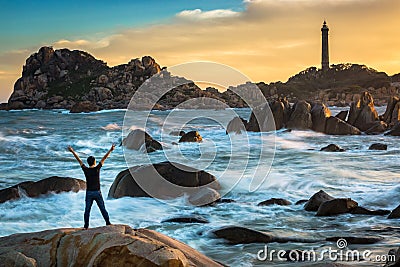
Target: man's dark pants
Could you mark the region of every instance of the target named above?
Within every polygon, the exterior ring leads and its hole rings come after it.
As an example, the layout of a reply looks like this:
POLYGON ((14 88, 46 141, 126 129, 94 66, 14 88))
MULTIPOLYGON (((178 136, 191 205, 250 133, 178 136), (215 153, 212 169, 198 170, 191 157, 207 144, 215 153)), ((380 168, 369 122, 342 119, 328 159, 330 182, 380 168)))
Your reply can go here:
POLYGON ((104 201, 102 196, 101 191, 86 191, 85 203, 86 203, 85 207, 84 220, 84 228, 88 228, 89 226, 89 221, 90 213, 93 202, 95 200, 107 225, 110 225, 109 216, 107 210, 106 212, 104 201))

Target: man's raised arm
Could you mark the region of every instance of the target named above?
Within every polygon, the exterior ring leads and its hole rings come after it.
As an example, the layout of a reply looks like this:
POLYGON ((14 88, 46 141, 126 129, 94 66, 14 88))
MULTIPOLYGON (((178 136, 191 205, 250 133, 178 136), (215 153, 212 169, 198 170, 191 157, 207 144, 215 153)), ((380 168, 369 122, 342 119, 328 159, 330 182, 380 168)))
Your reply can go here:
POLYGON ((115 144, 112 144, 111 148, 109 150, 104 156, 101 160, 100 162, 102 166, 103 164, 104 166, 104 161, 107 159, 110 154, 115 148, 115 144))
POLYGON ((71 146, 68 146, 68 150, 72 153, 81 166, 84 165, 84 164, 78 155, 73 149, 71 146))

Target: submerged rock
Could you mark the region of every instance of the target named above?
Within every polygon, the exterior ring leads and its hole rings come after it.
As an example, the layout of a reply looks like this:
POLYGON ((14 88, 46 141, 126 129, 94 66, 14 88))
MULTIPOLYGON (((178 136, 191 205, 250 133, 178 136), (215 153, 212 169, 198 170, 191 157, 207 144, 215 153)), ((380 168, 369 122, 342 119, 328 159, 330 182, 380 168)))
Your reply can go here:
POLYGON ((328 146, 321 148, 320 152, 321 151, 330 152, 342 152, 346 151, 337 145, 335 144, 329 144, 328 146))
POLYGON ((388 210, 380 210, 382 209, 376 210, 370 210, 366 208, 358 206, 354 208, 353 208, 350 213, 353 214, 371 215, 375 215, 380 216, 387 215, 391 212, 388 210))
POLYGON ((369 148, 369 150, 387 150, 387 144, 377 143, 372 144, 369 148))
POLYGON ((319 207, 317 211, 316 216, 329 216, 341 214, 346 213, 348 213, 353 209, 358 206, 357 202, 349 198, 337 198, 335 199, 323 202, 319 207))
POLYGON ((113 225, 109 226, 83 230, 79 228, 69 228, 50 230, 40 232, 17 234, 0 238, 0 257, 3 263, 8 261, 15 264, 19 262, 26 262, 28 265, 16 265, 20 266, 111 266, 222 266, 185 244, 152 230, 140 229, 135 230, 126 225, 113 225))
POLYGON ((120 198, 125 196, 138 197, 153 197, 165 199, 178 197, 188 193, 192 194, 193 193, 200 190, 199 187, 207 185, 209 187, 216 190, 220 189, 219 183, 213 175, 204 171, 189 167, 182 164, 167 161, 159 163, 147 165, 139 165, 123 171, 118 174, 110 188, 108 196, 112 198, 120 198), (152 195, 150 195, 141 187, 146 186, 152 190, 152 195), (178 186, 175 187, 163 186, 171 183, 178 186))
POLYGON ((170 222, 183 223, 208 223, 210 222, 206 219, 200 216, 182 216, 180 217, 176 217, 167 219, 162 221, 162 223, 170 222))
POLYGON ((261 202, 256 206, 263 206, 274 205, 278 205, 285 206, 293 204, 289 201, 281 198, 271 198, 271 199, 261 202))
POLYGON ((272 235, 258 231, 242 227, 234 226, 228 226, 213 231, 213 234, 217 236, 218 238, 222 238, 226 240, 231 244, 239 244, 260 243, 267 243, 274 242, 275 238, 272 235))
POLYGON ((308 239, 293 237, 282 237, 273 235, 269 233, 259 231, 250 229, 244 227, 236 226, 226 226, 212 231, 212 232, 216 237, 225 239, 232 245, 238 244, 261 243, 269 243, 273 242, 284 243, 290 242, 301 243, 310 243, 319 242, 323 240, 312 239, 308 239))
POLYGON ((86 182, 82 180, 74 178, 53 176, 51 177, 34 182, 30 181, 24 182, 5 189, 0 190, 0 203, 10 200, 17 199, 25 195, 29 197, 36 197, 47 194, 51 193, 70 192, 68 191, 76 192, 86 189, 86 182))

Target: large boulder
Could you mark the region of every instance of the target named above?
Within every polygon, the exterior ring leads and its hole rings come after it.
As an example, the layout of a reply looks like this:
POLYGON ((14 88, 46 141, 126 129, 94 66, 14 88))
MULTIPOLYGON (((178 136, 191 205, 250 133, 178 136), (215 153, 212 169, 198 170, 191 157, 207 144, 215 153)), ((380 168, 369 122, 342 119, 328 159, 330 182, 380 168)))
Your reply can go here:
POLYGON ((70 192, 70 191, 75 192, 86 189, 86 182, 82 180, 74 178, 53 176, 51 177, 34 182, 30 181, 20 183, 11 187, 0 190, 0 203, 10 200, 17 199, 25 195, 29 197, 36 197, 47 194, 51 193, 70 192))
POLYGON ((277 101, 273 101, 269 103, 263 104, 254 108, 250 116, 249 122, 247 123, 246 128, 247 131, 260 132, 266 132, 278 130, 283 125, 285 125, 289 117, 291 110, 290 105, 287 100, 284 98, 277 101))
POLYGON ((373 97, 370 93, 364 92, 359 100, 351 104, 349 114, 348 123, 354 126, 362 131, 366 131, 370 128, 370 124, 374 122, 379 121, 379 117, 377 111, 375 110, 373 97))
POLYGON ((206 186, 216 190, 220 190, 220 185, 213 175, 201 170, 196 169, 177 163, 165 161, 157 164, 136 166, 119 173, 115 179, 109 191, 108 197, 117 198, 128 196, 135 197, 154 197, 164 199, 179 197, 185 194, 191 195, 202 189, 206 186), (145 191, 151 191, 151 195, 145 191), (173 186, 170 184, 176 185, 178 186, 173 186))
POLYGON ((305 210, 308 211, 317 211, 322 203, 335 199, 335 198, 325 192, 326 191, 321 190, 320 191, 314 194, 306 203, 304 207, 305 210))
POLYGON ((320 151, 329 152, 344 152, 345 150, 337 145, 335 144, 329 144, 329 145, 324 147, 320 149, 320 151))
POLYGON ((285 199, 279 198, 272 198, 267 200, 266 200, 259 203, 258 204, 257 206, 263 206, 276 205, 285 206, 293 204, 289 201, 285 199))
POLYGON ((40 232, 16 234, 0 238, 0 257, 3 263, 8 262, 14 263, 23 261, 27 263, 19 266, 130 266, 222 266, 187 245, 155 231, 144 229, 135 230, 126 225, 113 225, 85 230, 78 228, 69 228, 50 230, 40 232))
POLYGON ((270 243, 274 242, 281 243, 293 242, 300 243, 298 242, 305 243, 310 243, 323 241, 316 239, 307 239, 296 237, 277 236, 270 233, 249 229, 244 227, 236 226, 226 226, 212 231, 212 232, 216 237, 224 239, 229 243, 234 245, 237 244, 262 243, 270 243))
POLYGON ((273 115, 275 124, 276 130, 278 130, 286 126, 287 123, 289 119, 291 112, 291 108, 289 103, 287 99, 285 98, 280 98, 277 100, 275 100, 269 103, 270 108, 273 115))
POLYGON ((361 131, 355 127, 336 117, 335 117, 330 116, 326 121, 325 133, 327 134, 336 135, 360 135, 361 131))
POLYGON ((246 130, 249 131, 255 132, 259 132, 261 131, 261 127, 260 126, 264 121, 266 117, 266 115, 269 111, 268 110, 267 103, 266 105, 257 107, 253 109, 248 122, 246 126, 246 130))
POLYGON ((226 134, 233 132, 237 134, 241 134, 242 131, 246 131, 246 129, 247 121, 240 117, 235 117, 229 122, 226 128, 226 134))
POLYGON ((182 136, 181 137, 179 140, 179 142, 202 142, 202 138, 198 131, 191 131, 182 136))
POLYGON ((200 216, 181 216, 177 217, 174 217, 163 220, 162 223, 209 223, 209 221, 207 219, 200 216))
POLYGON ((154 139, 146 132, 140 129, 135 129, 128 134, 128 136, 123 139, 121 144, 129 149, 138 150, 139 150, 144 147, 145 148, 147 152, 153 152, 157 150, 162 150, 162 146, 159 142, 154 139))
POLYGON ((314 131, 321 132, 325 132, 327 118, 331 117, 331 113, 328 107, 327 107, 323 104, 314 104, 311 110, 312 124, 312 128, 314 131))
POLYGON ((311 129, 312 127, 312 117, 310 111, 311 113, 311 105, 307 102, 303 100, 300 100, 294 104, 293 109, 286 127, 290 129, 295 129, 304 130, 311 129))
POLYGON ((329 216, 341 214, 346 213, 348 213, 353 209, 358 206, 358 203, 353 200, 349 198, 337 198, 335 199, 323 202, 319 207, 317 211, 317 216, 329 216))
POLYGON ((397 105, 400 99, 399 98, 394 96, 389 99, 385 112, 382 116, 382 120, 388 124, 395 123, 398 121, 399 117, 398 118, 399 113, 398 110, 399 106, 397 105), (395 111, 395 107, 397 107, 397 110, 395 111), (393 113, 395 112, 395 116, 393 116, 393 113), (397 114, 397 118, 396 116, 397 114))
POLYGON ((388 148, 387 144, 377 143, 373 143, 375 144, 370 145, 369 150, 387 150, 387 146, 388 148))
POLYGON ((388 210, 381 210, 383 209, 375 210, 371 210, 363 207, 357 206, 358 207, 353 208, 350 213, 353 214, 367 215, 378 216, 382 216, 387 215, 391 212, 388 210))

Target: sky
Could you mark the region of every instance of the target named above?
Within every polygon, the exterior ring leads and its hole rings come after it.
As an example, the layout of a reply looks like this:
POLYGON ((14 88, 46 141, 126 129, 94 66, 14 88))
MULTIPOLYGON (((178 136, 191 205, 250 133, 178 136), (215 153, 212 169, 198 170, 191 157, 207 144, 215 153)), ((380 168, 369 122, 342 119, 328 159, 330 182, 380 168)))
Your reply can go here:
POLYGON ((15 81, 20 77, 26 58, 43 46, 84 50, 113 66, 129 62, 131 59, 148 55, 153 56, 161 66, 169 66, 196 61, 210 61, 228 65, 238 70, 255 82, 285 81, 291 76, 311 66, 320 66, 321 56, 321 23, 326 20, 329 27, 330 64, 355 63, 364 64, 392 75, 400 72, 400 1, 396 0, 183 0, 150 0, 142 1, 130 0, 64 1, 32 0, 28 1, 16 0, 11 1, 0 0, 0 102, 6 102, 12 92, 15 81))

